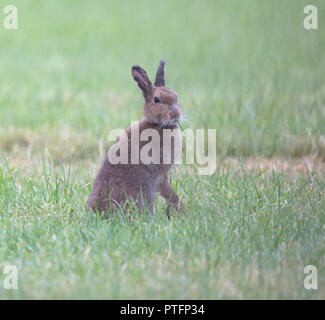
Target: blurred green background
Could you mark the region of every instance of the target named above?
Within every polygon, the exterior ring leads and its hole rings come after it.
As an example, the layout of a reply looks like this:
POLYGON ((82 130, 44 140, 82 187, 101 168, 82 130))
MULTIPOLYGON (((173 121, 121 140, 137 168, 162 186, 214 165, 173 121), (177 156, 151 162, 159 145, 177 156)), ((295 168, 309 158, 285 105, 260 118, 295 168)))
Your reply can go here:
MULTIPOLYGON (((10 148, 12 135, 21 136, 27 129, 44 133, 52 137, 65 128, 72 135, 82 139, 83 145, 76 149, 74 156, 94 154, 93 144, 100 138, 107 137, 108 129, 126 126, 141 116, 142 97, 130 74, 131 65, 136 64, 143 66, 152 78, 160 58, 166 59, 167 86, 178 92, 180 101, 188 120, 187 126, 194 128, 215 128, 217 132, 217 148, 219 156, 240 155, 274 155, 299 156, 310 154, 325 155, 325 109, 324 64, 325 34, 322 26, 325 9, 324 1, 313 1, 318 7, 319 29, 308 31, 303 28, 304 7, 309 1, 158 1, 15 1, 19 12, 19 29, 15 31, 0 30, 1 49, 0 54, 0 116, 1 130, 0 146, 10 148), (5 134, 10 127, 10 137, 5 134)), ((51 150, 56 142, 54 137, 47 145, 51 150)))
MULTIPOLYGON (((18 9, 18 30, 6 30, 0 25, 0 285, 4 277, 1 271, 5 265, 17 265, 19 272, 18 290, 5 290, 0 286, 0 298, 43 298, 179 299, 254 298, 260 299, 305 298, 325 299, 324 228, 325 224, 324 175, 325 143, 325 4, 323 0, 312 0, 318 9, 319 30, 306 31, 303 26, 304 8, 311 0, 234 0, 212 1, 166 0, 162 1, 10 0, 18 9), (111 129, 127 127, 132 120, 141 119, 142 95, 131 76, 131 66, 138 63, 153 77, 160 59, 166 59, 166 85, 177 92, 187 120, 183 128, 215 128, 217 136, 218 169, 213 176, 199 176, 193 167, 180 167, 172 174, 171 183, 185 204, 187 215, 167 221, 163 202, 159 199, 155 216, 134 217, 132 221, 119 215, 103 220, 86 213, 85 204, 95 175, 108 149, 107 135, 111 129), (318 267, 319 290, 304 290, 304 267, 310 263, 318 267), (278 170, 248 170, 247 166, 258 166, 267 161, 278 170), (228 158, 243 159, 243 167, 234 165, 222 166, 221 162, 228 158), (313 170, 306 169, 309 163, 315 163, 313 170)), ((8 1, 0 0, 0 23, 4 19, 3 9, 8 1)))

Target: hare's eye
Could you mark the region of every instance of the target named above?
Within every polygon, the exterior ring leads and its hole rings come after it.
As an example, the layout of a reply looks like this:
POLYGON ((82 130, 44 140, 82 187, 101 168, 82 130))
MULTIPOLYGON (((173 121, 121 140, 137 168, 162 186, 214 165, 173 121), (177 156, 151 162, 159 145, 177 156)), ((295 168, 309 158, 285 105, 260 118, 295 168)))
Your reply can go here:
POLYGON ((154 101, 155 104, 159 103, 160 101, 158 97, 156 96, 155 96, 153 101, 154 101))

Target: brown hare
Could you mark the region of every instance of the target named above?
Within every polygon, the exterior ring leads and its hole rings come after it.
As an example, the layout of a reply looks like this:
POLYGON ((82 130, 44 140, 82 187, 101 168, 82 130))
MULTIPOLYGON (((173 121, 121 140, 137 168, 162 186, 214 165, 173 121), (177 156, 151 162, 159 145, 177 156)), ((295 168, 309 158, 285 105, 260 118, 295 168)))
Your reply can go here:
MULTIPOLYGON (((159 192, 166 200, 168 205, 167 210, 168 215, 173 211, 178 210, 182 205, 179 197, 172 188, 169 182, 169 171, 176 160, 176 154, 181 150, 175 150, 181 140, 181 134, 179 128, 179 123, 182 119, 182 112, 180 107, 177 102, 177 94, 173 91, 165 87, 164 70, 165 63, 162 59, 159 64, 154 85, 154 87, 150 81, 145 70, 137 65, 132 67, 132 75, 142 92, 144 97, 143 114, 143 119, 133 124, 125 130, 125 137, 119 137, 116 143, 110 149, 107 156, 98 173, 93 184, 93 188, 87 203, 88 209, 102 213, 110 209, 114 210, 118 207, 129 208, 129 204, 128 200, 130 200, 137 206, 140 211, 147 207, 153 214, 156 195, 159 192), (158 161, 149 163, 140 157, 139 161, 135 163, 131 161, 132 146, 140 154, 145 145, 151 139, 140 139, 142 133, 149 128, 158 138, 158 150, 159 152, 158 161), (127 145, 127 163, 113 163, 110 159, 110 154, 118 143, 127 145), (164 142, 165 136, 164 131, 168 131, 173 133, 169 145, 164 142), (132 128, 137 124, 139 136, 135 139, 131 137, 132 128), (170 153, 170 159, 169 163, 165 163, 163 155, 170 153)), ((151 154, 155 146, 153 147, 150 154, 151 154)))

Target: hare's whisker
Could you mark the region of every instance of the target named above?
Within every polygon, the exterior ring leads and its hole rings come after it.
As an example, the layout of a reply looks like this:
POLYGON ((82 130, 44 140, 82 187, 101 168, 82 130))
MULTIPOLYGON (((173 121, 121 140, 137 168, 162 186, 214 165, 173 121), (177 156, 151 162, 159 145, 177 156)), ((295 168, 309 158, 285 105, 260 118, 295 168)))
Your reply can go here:
POLYGON ((182 128, 180 121, 176 120, 176 121, 182 130, 183 130, 183 126, 182 128))

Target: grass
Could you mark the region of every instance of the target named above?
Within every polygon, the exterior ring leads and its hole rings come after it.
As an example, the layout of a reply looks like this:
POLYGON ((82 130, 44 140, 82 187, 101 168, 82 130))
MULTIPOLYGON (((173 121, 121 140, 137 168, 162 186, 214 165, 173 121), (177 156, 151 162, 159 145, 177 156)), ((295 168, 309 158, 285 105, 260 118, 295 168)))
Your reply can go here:
POLYGON ((236 172, 218 172, 210 177, 200 177, 184 172, 178 175, 178 185, 174 186, 186 202, 188 215, 168 221, 159 202, 157 214, 153 217, 137 216, 130 220, 118 214, 107 221, 86 214, 84 207, 85 186, 89 181, 82 168, 73 173, 74 179, 63 172, 56 172, 49 164, 41 166, 42 174, 26 178, 21 177, 17 171, 7 168, 2 172, 1 191, 4 196, 1 209, 1 264, 14 264, 19 266, 19 290, 1 292, 5 297, 26 298, 148 298, 207 298, 321 298, 324 294, 324 232, 325 218, 324 183, 315 176, 308 178, 300 175, 294 178, 285 174, 275 174, 236 172), (307 263, 319 266, 320 291, 310 292, 303 288, 303 268, 307 263))
POLYGON ((19 29, 11 32, 0 27, 0 199, 0 271, 8 264, 17 265, 19 272, 18 290, 4 290, 1 285, 4 275, 0 272, 0 299, 43 298, 108 298, 233 299, 254 298, 325 299, 325 261, 324 230, 325 222, 325 171, 303 172, 248 170, 230 165, 226 169, 221 165, 212 176, 198 176, 194 167, 181 167, 173 173, 171 182, 185 203, 187 215, 168 221, 163 211, 163 200, 158 200, 156 216, 135 216, 131 221, 119 215, 103 220, 85 213, 85 203, 95 174, 108 148, 107 137, 110 129, 127 126, 141 116, 142 97, 130 74, 131 64, 141 64, 152 77, 159 60, 165 58, 167 85, 176 90, 188 120, 184 128, 216 128, 218 163, 233 156, 239 159, 262 157, 299 160, 304 157, 313 157, 322 162, 325 158, 325 88, 323 78, 325 41, 323 19, 325 8, 323 1, 312 1, 318 7, 319 30, 307 31, 303 28, 303 8, 309 1, 165 1, 153 4, 149 1, 126 2, 112 1, 39 1, 36 8, 29 1, 10 1, 17 6, 19 13, 19 29), (318 290, 305 290, 303 269, 308 263, 318 267, 318 290))

